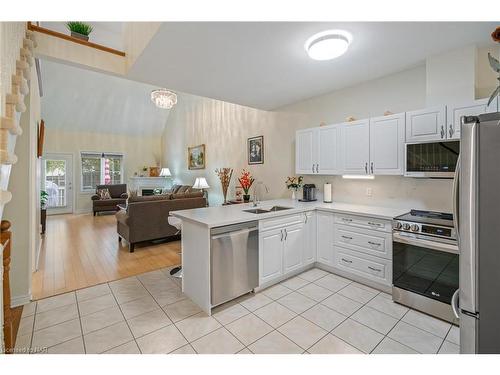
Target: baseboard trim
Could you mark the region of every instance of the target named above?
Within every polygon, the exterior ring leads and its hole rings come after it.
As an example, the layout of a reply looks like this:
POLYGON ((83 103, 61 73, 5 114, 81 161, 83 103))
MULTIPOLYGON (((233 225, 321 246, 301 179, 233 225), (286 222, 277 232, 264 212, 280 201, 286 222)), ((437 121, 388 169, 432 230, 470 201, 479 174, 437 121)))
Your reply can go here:
POLYGON ((25 305, 31 302, 31 294, 25 294, 27 295, 16 296, 12 296, 11 299, 11 308, 20 306, 25 305))
POLYGON ((88 214, 92 213, 92 209, 79 209, 74 211, 74 214, 85 214, 90 213, 88 214))

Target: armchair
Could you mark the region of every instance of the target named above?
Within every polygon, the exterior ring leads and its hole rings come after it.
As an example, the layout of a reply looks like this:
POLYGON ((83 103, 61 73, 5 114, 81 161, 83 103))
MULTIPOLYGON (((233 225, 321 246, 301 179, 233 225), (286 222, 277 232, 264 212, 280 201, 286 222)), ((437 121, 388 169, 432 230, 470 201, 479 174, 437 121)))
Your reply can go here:
POLYGON ((125 204, 128 197, 126 184, 116 184, 114 185, 97 185, 96 188, 96 194, 91 197, 93 209, 93 215, 95 216, 97 212, 112 211, 117 211, 118 209, 117 204, 125 204), (98 189, 108 189, 111 197, 111 199, 101 199, 97 194, 98 189))

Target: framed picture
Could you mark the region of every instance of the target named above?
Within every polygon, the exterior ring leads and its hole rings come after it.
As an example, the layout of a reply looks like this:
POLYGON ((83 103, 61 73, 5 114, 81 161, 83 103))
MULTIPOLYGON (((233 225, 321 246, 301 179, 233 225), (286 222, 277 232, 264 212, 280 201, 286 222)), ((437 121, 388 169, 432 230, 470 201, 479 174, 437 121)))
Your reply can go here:
POLYGON ((205 150, 205 146, 204 144, 192 147, 188 147, 188 169, 192 170, 201 169, 205 169, 206 157, 205 150))
POLYGON ((248 139, 247 143, 248 151, 248 165, 257 164, 264 164, 264 145, 263 136, 253 137, 248 139))

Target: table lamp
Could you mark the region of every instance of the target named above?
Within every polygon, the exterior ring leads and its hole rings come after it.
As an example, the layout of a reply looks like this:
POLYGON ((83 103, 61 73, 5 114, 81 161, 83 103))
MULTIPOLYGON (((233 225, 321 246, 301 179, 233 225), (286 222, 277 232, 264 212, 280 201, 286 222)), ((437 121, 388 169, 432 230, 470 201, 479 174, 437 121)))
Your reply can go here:
POLYGON ((207 182, 205 177, 197 177, 193 186, 194 189, 201 189, 206 200, 208 207, 208 192, 204 191, 209 188, 211 188, 210 187, 207 182))

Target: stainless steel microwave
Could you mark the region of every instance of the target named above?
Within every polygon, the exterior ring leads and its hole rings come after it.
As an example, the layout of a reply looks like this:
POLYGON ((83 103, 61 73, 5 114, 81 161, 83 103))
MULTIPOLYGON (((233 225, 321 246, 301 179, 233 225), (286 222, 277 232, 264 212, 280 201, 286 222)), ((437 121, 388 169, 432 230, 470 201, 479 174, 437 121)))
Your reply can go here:
POLYGON ((438 141, 422 143, 405 143, 405 170, 404 175, 410 177, 433 178, 453 178, 454 176, 460 149, 460 140, 455 140, 451 141, 438 141))

